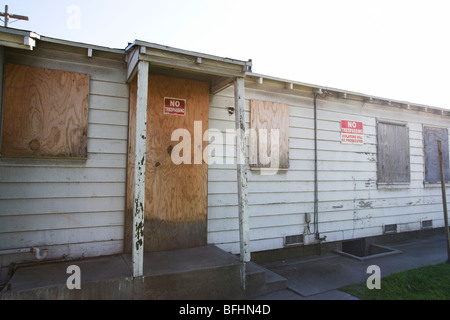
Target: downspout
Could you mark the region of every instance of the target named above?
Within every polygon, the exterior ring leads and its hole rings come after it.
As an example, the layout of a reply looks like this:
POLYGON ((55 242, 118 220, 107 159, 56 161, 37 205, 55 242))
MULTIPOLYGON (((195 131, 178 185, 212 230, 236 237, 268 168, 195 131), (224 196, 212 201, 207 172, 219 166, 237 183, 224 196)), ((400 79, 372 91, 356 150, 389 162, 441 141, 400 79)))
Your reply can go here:
POLYGON ((317 97, 323 93, 321 88, 314 92, 314 150, 314 230, 316 239, 321 243, 326 240, 326 236, 321 238, 319 233, 318 214, 318 159, 317 150, 318 152, 317 141, 318 141, 317 136, 318 131, 317 126, 317 97))

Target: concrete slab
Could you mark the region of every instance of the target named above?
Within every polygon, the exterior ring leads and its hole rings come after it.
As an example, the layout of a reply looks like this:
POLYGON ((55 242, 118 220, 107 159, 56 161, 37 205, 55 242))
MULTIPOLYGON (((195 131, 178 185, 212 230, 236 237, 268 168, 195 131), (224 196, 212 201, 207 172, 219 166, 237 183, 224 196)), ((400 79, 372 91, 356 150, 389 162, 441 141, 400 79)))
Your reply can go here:
POLYGON ((144 253, 144 276, 136 278, 132 278, 131 255, 118 255, 68 261, 51 262, 18 267, 9 282, 0 293, 0 299, 100 299, 104 300, 121 299, 190 300, 242 299, 286 288, 286 279, 268 270, 251 263, 246 273, 247 284, 244 291, 241 279, 242 265, 238 257, 211 245, 202 247, 160 252, 144 253), (81 289, 68 289, 66 282, 73 273, 67 273, 67 269, 71 264, 80 267, 81 289))
POLYGON ((368 277, 367 267, 371 265, 379 265, 381 272, 381 276, 384 277, 392 273, 416 268, 427 265, 437 264, 447 261, 447 247, 445 235, 422 239, 417 239, 402 243, 384 244, 401 252, 399 254, 379 256, 369 260, 358 260, 332 253, 311 257, 294 259, 263 264, 264 267, 281 275, 287 279, 289 291, 285 290, 265 296, 261 296, 256 299, 285 299, 294 300, 311 299, 315 300, 326 299, 351 300, 356 298, 336 290, 341 287, 366 281, 368 277))
MULTIPOLYGON (((207 246, 185 249, 156 252, 149 252, 144 254, 144 276, 151 276, 165 274, 169 274, 221 267, 226 266, 239 265, 240 263, 237 256, 227 253, 215 246, 207 246)), ((131 271, 132 266, 130 254, 125 254, 124 258, 131 271)))

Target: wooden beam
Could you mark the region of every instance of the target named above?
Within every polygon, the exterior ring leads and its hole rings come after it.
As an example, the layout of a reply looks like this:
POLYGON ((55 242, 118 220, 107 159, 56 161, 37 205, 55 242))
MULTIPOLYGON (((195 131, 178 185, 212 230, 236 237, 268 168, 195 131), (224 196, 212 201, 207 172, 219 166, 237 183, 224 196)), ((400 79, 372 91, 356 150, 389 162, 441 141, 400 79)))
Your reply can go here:
POLYGON ((188 56, 171 56, 165 52, 159 52, 148 50, 146 54, 139 53, 139 60, 147 61, 156 66, 162 66, 176 69, 197 72, 201 72, 199 73, 229 77, 244 76, 244 71, 243 73, 240 66, 232 65, 212 60, 209 60, 202 58, 202 64, 197 64, 195 58, 188 56))
POLYGON ((143 275, 144 236, 144 216, 145 194, 145 176, 146 154, 146 143, 147 109, 147 105, 149 73, 149 63, 145 61, 139 61, 137 68, 137 91, 135 135, 135 160, 134 183, 133 219, 132 234, 132 255, 133 277, 139 277, 143 275))
POLYGON ((127 82, 129 82, 134 78, 137 68, 136 68, 139 61, 139 50, 140 49, 136 48, 132 51, 127 53, 126 57, 127 67, 127 82))
POLYGON ((227 78, 229 77, 223 78, 222 77, 218 80, 214 80, 211 84, 211 86, 210 90, 211 94, 215 94, 221 91, 230 86, 234 83, 234 79, 232 78, 227 78))
POLYGON ((242 263, 242 268, 241 272, 242 282, 245 290, 245 264, 250 261, 249 230, 248 192, 248 162, 247 139, 245 132, 245 117, 244 113, 245 99, 244 78, 239 77, 236 78, 234 83, 235 109, 235 117, 236 135, 237 139, 236 144, 237 168, 238 200, 239 226, 240 244, 240 260, 242 263))

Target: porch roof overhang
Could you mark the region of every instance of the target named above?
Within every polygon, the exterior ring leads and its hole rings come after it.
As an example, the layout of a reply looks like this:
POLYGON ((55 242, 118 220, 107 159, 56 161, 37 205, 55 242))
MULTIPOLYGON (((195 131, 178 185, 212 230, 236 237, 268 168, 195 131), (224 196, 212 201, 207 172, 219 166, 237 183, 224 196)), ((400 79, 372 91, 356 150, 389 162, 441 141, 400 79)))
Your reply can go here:
POLYGON ((147 61, 150 65, 150 72, 172 76, 192 79, 209 82, 212 94, 218 92, 232 84, 236 77, 245 77, 246 73, 252 65, 251 61, 245 61, 221 57, 195 52, 185 50, 143 41, 135 40, 133 43, 129 44, 125 50, 126 54, 127 70, 127 82, 131 81, 134 77, 137 71, 137 66, 139 61, 147 61))
POLYGON ((40 40, 40 35, 34 32, 6 27, 0 27, 0 46, 3 46, 16 48, 29 50, 33 50, 36 44, 36 40, 40 40))

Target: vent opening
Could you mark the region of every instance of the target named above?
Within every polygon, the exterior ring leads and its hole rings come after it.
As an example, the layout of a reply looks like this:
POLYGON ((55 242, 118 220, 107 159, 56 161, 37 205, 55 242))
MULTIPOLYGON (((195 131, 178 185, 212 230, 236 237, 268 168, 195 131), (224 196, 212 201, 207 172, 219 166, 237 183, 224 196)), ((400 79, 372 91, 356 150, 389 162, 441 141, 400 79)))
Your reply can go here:
POLYGON ((302 245, 304 242, 304 238, 303 234, 298 234, 300 235, 295 235, 285 236, 285 246, 287 246, 302 245))
POLYGON ((422 220, 421 223, 421 228, 432 228, 433 224, 432 226, 432 220, 422 220))
POLYGON ((397 224, 386 224, 388 225, 384 225, 384 233, 393 233, 397 232, 397 224))

